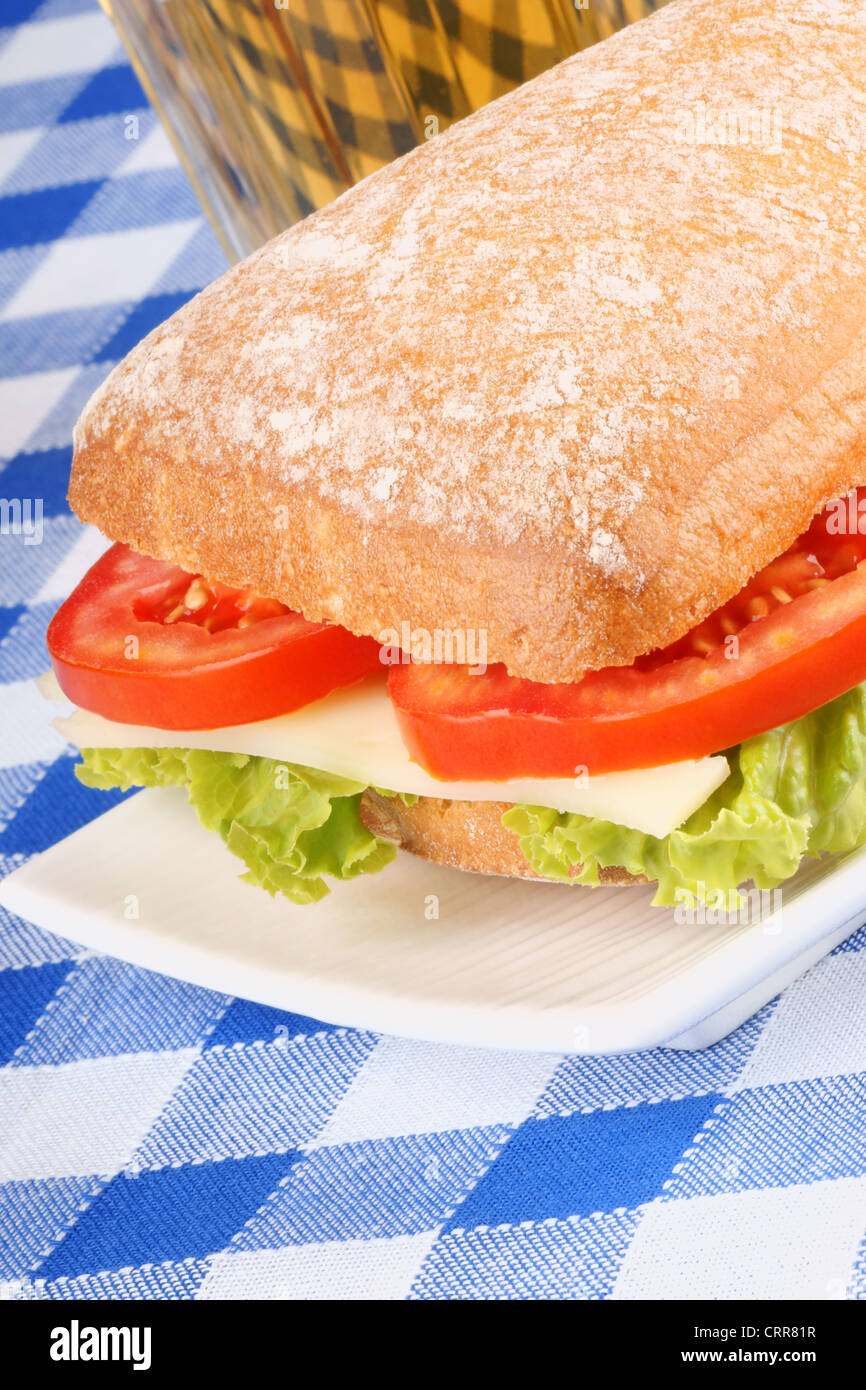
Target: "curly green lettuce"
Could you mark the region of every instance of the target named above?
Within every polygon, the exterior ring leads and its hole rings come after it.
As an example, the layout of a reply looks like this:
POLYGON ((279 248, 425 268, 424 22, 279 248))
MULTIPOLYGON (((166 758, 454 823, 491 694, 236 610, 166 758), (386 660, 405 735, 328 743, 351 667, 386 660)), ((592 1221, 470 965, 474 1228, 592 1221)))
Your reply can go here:
MULTIPOLYGON (((570 883, 598 884, 601 869, 618 866, 657 883, 654 903, 673 906, 686 893, 700 899, 719 892, 730 894, 750 880, 760 889, 772 889, 794 874, 804 858, 847 851, 866 842, 866 685, 862 685, 798 720, 752 739, 729 753, 731 776, 680 828, 661 838, 595 818, 528 805, 515 805, 503 815, 503 824, 518 836, 524 857, 540 875, 570 883)), ((371 834, 360 819, 363 784, 297 765, 282 764, 262 757, 184 749, 84 749, 77 774, 86 785, 102 789, 183 785, 204 827, 215 831, 246 866, 245 881, 304 904, 317 901, 328 892, 325 878, 348 879, 384 868, 395 856, 394 845, 371 834)), ((407 805, 418 799, 404 794, 407 805)))
POLYGON ((381 870, 395 857, 395 846, 373 835, 361 822, 360 805, 364 784, 292 764, 283 764, 263 757, 177 748, 84 749, 76 773, 83 784, 102 789, 117 788, 183 786, 204 827, 219 834, 228 849, 246 864, 243 880, 302 904, 318 901, 329 891, 324 878, 347 879, 381 870))
POLYGON ((720 891, 728 895, 750 879, 760 889, 772 889, 794 874, 804 858, 848 851, 866 842, 866 685, 861 685, 800 719, 752 739, 729 753, 731 776, 680 828, 661 838, 590 817, 527 805, 515 806, 503 815, 503 824, 519 836, 525 858, 536 871, 548 877, 574 883, 598 884, 600 869, 618 866, 657 883, 654 904, 672 906, 688 894, 700 899, 720 891))

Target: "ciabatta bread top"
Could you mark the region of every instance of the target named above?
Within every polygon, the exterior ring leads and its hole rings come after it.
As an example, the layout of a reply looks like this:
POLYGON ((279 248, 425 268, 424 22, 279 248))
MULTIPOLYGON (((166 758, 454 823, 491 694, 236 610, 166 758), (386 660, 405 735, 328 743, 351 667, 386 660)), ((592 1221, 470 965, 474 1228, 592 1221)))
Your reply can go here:
POLYGON ((249 584, 316 619, 327 618, 373 636, 398 627, 486 629, 489 659, 539 681, 575 680, 584 669, 624 663, 683 634, 793 540, 827 499, 866 479, 866 7, 861 0, 676 0, 660 12, 550 70, 372 176, 235 267, 142 342, 97 391, 78 423, 70 502, 111 537, 230 583, 249 584))

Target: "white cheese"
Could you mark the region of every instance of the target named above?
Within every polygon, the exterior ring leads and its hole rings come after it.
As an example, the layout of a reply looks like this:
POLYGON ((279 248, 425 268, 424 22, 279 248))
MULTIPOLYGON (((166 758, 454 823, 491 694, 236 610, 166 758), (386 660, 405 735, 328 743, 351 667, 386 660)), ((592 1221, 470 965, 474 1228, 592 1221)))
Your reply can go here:
MULTIPOLYGON (((375 677, 287 715, 255 723, 203 731, 181 731, 120 724, 78 708, 70 717, 55 720, 55 728, 76 747, 188 747, 263 756, 282 762, 300 764, 398 792, 451 799, 527 803, 596 817, 662 837, 683 823, 729 775, 728 761, 721 755, 652 768, 562 779, 442 782, 434 778, 411 760, 403 744, 392 705, 382 682, 375 677)), ((42 677, 38 685, 47 698, 67 702, 53 677, 42 677)))

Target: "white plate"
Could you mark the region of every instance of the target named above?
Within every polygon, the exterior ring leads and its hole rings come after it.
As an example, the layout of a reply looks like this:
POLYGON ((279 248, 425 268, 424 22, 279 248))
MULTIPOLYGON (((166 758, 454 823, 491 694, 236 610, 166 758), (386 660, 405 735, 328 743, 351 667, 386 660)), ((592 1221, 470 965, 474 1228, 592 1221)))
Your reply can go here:
POLYGON ((214 989, 329 1021, 420 1038, 501 1047, 599 1054, 640 1050, 660 1045, 693 1049, 717 1042, 866 919, 863 880, 866 850, 810 866, 785 888, 782 912, 753 926, 681 925, 671 911, 650 908, 650 888, 589 889, 476 876, 429 865, 404 853, 382 873, 340 885, 318 905, 300 908, 241 883, 236 862, 214 834, 202 830, 180 790, 141 792, 23 866, 0 883, 0 900, 8 909, 50 931, 148 968, 214 989))

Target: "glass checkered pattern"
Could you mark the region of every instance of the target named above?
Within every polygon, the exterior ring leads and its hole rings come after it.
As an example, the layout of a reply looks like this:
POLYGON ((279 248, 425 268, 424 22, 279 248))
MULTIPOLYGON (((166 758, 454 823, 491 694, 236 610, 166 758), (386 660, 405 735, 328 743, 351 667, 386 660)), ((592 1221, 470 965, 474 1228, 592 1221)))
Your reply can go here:
POLYGON ((170 131, 200 197, 230 255, 240 257, 394 158, 567 56, 660 6, 666 0, 161 0, 102 0, 121 32, 136 70, 170 131))

